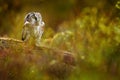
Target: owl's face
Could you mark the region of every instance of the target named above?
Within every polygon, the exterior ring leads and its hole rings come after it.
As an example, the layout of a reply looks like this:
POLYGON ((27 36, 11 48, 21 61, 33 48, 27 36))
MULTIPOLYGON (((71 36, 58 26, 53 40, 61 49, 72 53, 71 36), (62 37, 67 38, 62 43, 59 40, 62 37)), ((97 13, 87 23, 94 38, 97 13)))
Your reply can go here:
POLYGON ((24 25, 29 25, 34 26, 37 25, 35 26, 39 25, 39 24, 42 20, 41 14, 37 12, 31 12, 27 14, 24 21, 24 25))

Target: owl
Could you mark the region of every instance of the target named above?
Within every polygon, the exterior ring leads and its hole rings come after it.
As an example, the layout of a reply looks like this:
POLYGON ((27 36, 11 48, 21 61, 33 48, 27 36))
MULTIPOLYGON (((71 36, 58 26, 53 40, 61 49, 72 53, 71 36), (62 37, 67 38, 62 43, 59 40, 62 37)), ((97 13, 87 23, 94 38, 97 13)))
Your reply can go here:
POLYGON ((23 29, 22 32, 22 40, 24 41, 28 41, 30 38, 31 37, 35 40, 35 44, 36 46, 40 46, 40 42, 42 35, 44 31, 44 27, 45 23, 42 21, 42 17, 40 13, 38 12, 31 12, 29 13, 25 16, 23 29))

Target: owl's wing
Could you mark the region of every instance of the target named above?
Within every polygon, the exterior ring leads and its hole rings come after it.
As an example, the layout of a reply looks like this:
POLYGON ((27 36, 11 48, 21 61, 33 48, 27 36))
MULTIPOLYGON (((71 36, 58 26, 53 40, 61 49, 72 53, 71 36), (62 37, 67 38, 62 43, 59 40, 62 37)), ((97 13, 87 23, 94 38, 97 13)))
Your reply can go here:
POLYGON ((29 39, 30 35, 28 31, 27 27, 24 26, 22 32, 22 40, 25 41, 29 39))

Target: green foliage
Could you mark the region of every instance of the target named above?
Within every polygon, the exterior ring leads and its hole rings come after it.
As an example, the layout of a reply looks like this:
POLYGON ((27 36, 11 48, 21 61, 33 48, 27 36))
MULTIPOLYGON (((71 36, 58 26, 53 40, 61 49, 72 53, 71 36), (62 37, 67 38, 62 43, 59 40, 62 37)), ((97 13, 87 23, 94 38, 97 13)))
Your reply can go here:
POLYGON ((17 39, 21 39, 21 35, 24 17, 27 12, 32 11, 37 11, 41 13, 45 22, 45 30, 42 39, 41 45, 43 45, 53 49, 58 50, 58 52, 54 51, 50 49, 43 48, 39 49, 32 45, 35 41, 31 40, 27 43, 23 44, 14 43, 10 42, 11 44, 5 42, 0 42, 0 80, 37 80, 94 80, 102 80, 100 79, 109 80, 119 80, 120 70, 120 49, 119 51, 120 45, 120 23, 119 12, 120 4, 119 0, 114 0, 116 1, 110 0, 111 1, 105 0, 91 0, 93 1, 85 0, 64 0, 60 1, 60 0, 56 1, 52 0, 37 0, 33 1, 31 0, 27 1, 22 0, 17 2, 13 0, 10 3, 8 0, 4 1, 2 0, 1 2, 3 6, 0 6, 0 19, 1 17, 0 24, 0 36, 7 36, 12 37, 17 39), (71 55, 67 54, 67 56, 60 52, 62 50, 68 51, 74 54, 75 58, 71 55), (78 62, 74 64, 74 60, 78 62), (12 7, 9 6, 12 5, 12 7))
POLYGON ((116 8, 120 9, 120 2, 119 0, 115 6, 116 8))

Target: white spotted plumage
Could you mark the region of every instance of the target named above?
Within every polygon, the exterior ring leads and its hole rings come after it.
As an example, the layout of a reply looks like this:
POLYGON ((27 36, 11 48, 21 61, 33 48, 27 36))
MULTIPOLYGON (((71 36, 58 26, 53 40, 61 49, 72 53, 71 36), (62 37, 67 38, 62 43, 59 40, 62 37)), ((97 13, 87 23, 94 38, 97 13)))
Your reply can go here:
POLYGON ((44 28, 45 23, 42 21, 42 17, 40 13, 36 12, 31 12, 29 13, 25 16, 24 25, 22 33, 22 40, 25 41, 29 40, 30 37, 32 37, 36 40, 35 41, 36 46, 39 46, 40 45, 40 41, 43 33, 45 31, 43 30, 44 28))

